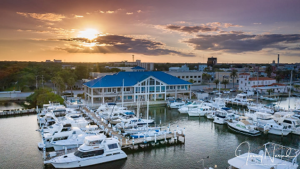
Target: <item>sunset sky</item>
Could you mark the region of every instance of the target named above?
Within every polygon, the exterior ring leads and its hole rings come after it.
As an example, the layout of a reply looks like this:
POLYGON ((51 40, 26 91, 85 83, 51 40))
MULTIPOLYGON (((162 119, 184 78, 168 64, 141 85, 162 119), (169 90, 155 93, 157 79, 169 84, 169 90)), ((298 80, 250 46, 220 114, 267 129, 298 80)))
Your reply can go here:
POLYGON ((300 62, 300 0, 294 0, 156 0, 31 0, 0 0, 0 60, 39 61, 58 59, 68 62, 95 62, 120 61, 125 60, 132 61, 132 55, 144 62, 206 62, 207 58, 213 56, 218 58, 218 62, 229 63, 235 62, 250 63, 269 63, 277 59, 277 54, 281 54, 281 62, 300 62))

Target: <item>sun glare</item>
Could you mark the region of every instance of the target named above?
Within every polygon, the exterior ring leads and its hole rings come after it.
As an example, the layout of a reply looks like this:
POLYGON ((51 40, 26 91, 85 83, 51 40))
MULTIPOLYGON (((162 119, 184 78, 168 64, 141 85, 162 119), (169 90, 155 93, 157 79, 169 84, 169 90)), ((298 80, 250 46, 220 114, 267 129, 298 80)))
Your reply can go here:
POLYGON ((99 34, 99 32, 97 30, 93 29, 87 29, 83 31, 79 31, 79 33, 77 37, 84 38, 86 38, 90 40, 97 38, 97 37, 99 34))

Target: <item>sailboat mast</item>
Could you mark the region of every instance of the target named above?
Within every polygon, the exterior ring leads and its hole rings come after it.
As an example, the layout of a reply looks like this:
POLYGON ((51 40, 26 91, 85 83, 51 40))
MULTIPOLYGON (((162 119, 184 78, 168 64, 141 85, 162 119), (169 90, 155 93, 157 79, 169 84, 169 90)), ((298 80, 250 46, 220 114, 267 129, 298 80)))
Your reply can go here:
POLYGON ((150 90, 149 85, 149 78, 147 81, 147 126, 148 128, 148 124, 149 110, 149 102, 150 94, 149 96, 150 91, 149 88, 150 90))
POLYGON ((123 104, 124 100, 123 102, 124 98, 124 80, 123 78, 122 91, 122 106, 123 108, 123 104))
POLYGON ((290 85, 289 96, 288 109, 290 109, 290 101, 291 89, 292 89, 291 86, 292 80, 293 70, 291 70, 291 74, 290 85))
POLYGON ((257 100, 256 101, 258 106, 258 85, 259 83, 258 78, 259 68, 258 66, 257 73, 257 84, 256 88, 257 96, 257 100))

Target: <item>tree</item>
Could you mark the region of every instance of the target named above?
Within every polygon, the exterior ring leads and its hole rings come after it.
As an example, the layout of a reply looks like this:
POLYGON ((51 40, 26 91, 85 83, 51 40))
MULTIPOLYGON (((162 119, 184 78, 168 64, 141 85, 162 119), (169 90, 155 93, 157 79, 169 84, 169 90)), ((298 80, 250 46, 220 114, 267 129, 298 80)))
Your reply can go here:
POLYGON ((210 74, 204 73, 202 75, 202 79, 208 81, 206 80, 210 80, 212 76, 210 74))
POLYGON ((279 76, 278 74, 275 78, 278 84, 280 82, 281 78, 280 74, 279 76))
POLYGON ((225 87, 226 90, 226 85, 230 82, 228 80, 224 80, 220 83, 223 84, 225 87))
POLYGON ((33 94, 32 94, 25 99, 30 103, 30 107, 34 107, 38 106, 42 107, 43 104, 49 103, 49 101, 54 102, 58 102, 62 104, 63 104, 64 101, 62 97, 53 93, 50 88, 45 87, 45 88, 36 89, 33 94))
POLYGON ((54 83, 57 91, 59 95, 60 94, 65 90, 65 84, 63 79, 59 76, 56 76, 51 79, 52 83, 54 83))
POLYGON ((300 89, 300 85, 294 85, 293 87, 298 91, 300 89))
POLYGON ((270 77, 271 77, 272 69, 272 67, 270 66, 268 66, 265 71, 266 74, 267 72, 267 76, 270 77))
POLYGON ((190 83, 194 83, 193 79, 190 79, 189 81, 190 83))
POLYGON ((234 87, 234 81, 237 77, 237 70, 232 70, 232 73, 231 71, 230 76, 233 80, 233 89, 234 87))
POLYGON ((75 70, 75 74, 77 78, 77 80, 87 79, 89 76, 89 68, 86 66, 77 66, 75 70))
POLYGON ((272 89, 268 89, 267 91, 269 94, 269 95, 274 92, 273 91, 272 89))
POLYGON ((215 80, 214 81, 215 85, 216 83, 216 89, 220 81, 217 79, 215 80))
POLYGON ((72 89, 76 82, 74 78, 72 77, 71 77, 67 79, 67 83, 68 87, 72 88, 71 89, 71 93, 72 93, 72 89))

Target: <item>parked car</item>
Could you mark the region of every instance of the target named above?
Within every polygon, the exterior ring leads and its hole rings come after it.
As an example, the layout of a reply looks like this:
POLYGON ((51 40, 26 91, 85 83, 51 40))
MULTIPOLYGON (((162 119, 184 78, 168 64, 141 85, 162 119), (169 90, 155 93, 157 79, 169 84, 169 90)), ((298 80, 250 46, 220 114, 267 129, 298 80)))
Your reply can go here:
POLYGON ((223 91, 224 94, 229 94, 231 92, 229 91, 223 91))
POLYGON ((230 92, 236 92, 236 89, 230 89, 230 92))

